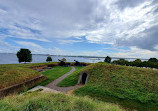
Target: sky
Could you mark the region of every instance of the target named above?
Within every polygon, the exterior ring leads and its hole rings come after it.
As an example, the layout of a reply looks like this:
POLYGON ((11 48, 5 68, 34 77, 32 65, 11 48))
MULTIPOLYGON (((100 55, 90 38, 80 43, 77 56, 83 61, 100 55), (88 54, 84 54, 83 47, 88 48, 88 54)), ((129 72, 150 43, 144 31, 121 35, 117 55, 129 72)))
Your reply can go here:
POLYGON ((105 56, 131 58, 147 58, 154 57, 158 58, 158 0, 0 0, 0 53, 15 53, 21 48, 26 48, 30 49, 33 54, 42 54, 65 55, 75 55, 98 56, 105 56))

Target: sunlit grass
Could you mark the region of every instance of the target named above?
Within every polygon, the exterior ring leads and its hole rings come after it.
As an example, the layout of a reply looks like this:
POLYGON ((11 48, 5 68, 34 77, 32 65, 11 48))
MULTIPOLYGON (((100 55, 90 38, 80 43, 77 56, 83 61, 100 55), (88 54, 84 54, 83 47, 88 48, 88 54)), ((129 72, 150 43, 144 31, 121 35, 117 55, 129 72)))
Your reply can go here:
POLYGON ((67 95, 62 94, 46 93, 42 93, 35 92, 20 96, 13 96, 7 97, 1 100, 0 101, 0 111, 124 111, 121 109, 116 105, 111 104, 98 101, 97 100, 95 101, 87 97, 79 97, 67 95))
MULTIPOLYGON (((97 64, 90 65, 80 70, 82 71, 86 71, 90 74, 88 82, 85 86, 78 89, 74 92, 76 95, 83 96, 87 96, 87 95, 100 100, 117 103, 122 105, 127 108, 136 109, 141 110, 146 108, 146 110, 148 109, 153 110, 158 106, 158 70, 147 69, 130 67, 125 66, 113 65, 101 63, 97 63, 97 64)), ((80 72, 72 74, 69 80, 77 82, 76 81, 77 79, 80 72), (71 80, 71 79, 75 79, 73 80, 71 80)), ((69 85, 73 85, 69 81, 69 85)))
POLYGON ((0 89, 16 84, 26 81, 33 78, 37 77, 41 75, 42 74, 34 70, 30 69, 30 67, 38 66, 42 65, 53 64, 57 64, 55 63, 34 63, 32 64, 12 64, 0 65, 0 89))
POLYGON ((52 69, 44 71, 42 74, 46 76, 48 78, 39 85, 42 85, 43 86, 48 84, 58 78, 70 71, 72 68, 71 67, 67 67, 57 66, 52 69))
POLYGON ((79 71, 83 68, 85 67, 77 67, 76 65, 75 69, 76 67, 76 71, 75 71, 71 74, 68 76, 63 80, 59 83, 58 82, 58 86, 62 87, 75 86, 77 84, 79 71))

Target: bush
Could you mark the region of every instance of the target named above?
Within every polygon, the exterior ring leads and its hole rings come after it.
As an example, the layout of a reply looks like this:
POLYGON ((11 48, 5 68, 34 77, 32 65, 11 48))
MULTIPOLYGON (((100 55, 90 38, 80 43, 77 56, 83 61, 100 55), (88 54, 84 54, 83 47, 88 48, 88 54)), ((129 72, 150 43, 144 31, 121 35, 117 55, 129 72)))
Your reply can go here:
POLYGON ((64 58, 62 58, 62 61, 66 62, 66 59, 64 58))
POLYGON ((158 62, 158 60, 155 58, 151 58, 147 61, 150 62, 158 62))

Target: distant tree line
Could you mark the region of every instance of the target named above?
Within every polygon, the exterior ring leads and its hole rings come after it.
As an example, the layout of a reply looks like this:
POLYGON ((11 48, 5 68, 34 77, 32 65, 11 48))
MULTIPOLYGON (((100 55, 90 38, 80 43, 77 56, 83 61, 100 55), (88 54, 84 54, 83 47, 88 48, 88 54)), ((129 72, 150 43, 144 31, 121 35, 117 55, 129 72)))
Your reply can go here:
POLYGON ((113 64, 122 65, 131 66, 142 67, 157 68, 158 70, 158 59, 156 58, 151 58, 147 61, 142 61, 139 59, 133 60, 135 61, 129 61, 124 59, 114 60, 115 61, 111 62, 111 57, 107 56, 104 61, 105 62, 113 64))
POLYGON ((137 59, 133 61, 128 61, 124 59, 116 60, 113 61, 112 64, 124 65, 129 66, 143 67, 156 68, 158 69, 158 60, 155 58, 151 58, 147 61, 142 61, 139 59, 137 59))

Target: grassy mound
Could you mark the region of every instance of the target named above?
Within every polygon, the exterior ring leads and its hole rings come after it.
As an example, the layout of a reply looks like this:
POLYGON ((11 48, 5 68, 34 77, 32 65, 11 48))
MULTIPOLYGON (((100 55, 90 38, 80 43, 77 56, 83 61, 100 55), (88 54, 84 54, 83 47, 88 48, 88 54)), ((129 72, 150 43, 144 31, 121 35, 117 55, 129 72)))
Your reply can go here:
POLYGON ((37 73, 39 72, 34 71, 31 69, 20 67, 13 66, 9 66, 5 67, 6 66, 0 66, 0 89, 3 88, 19 83, 23 82, 36 77, 40 76, 42 74, 37 73))
POLYGON ((67 67, 57 66, 52 69, 48 70, 47 70, 41 73, 44 74, 47 78, 49 79, 47 79, 40 84, 41 85, 43 86, 48 84, 56 79, 70 71, 72 68, 71 67, 67 67))
POLYGON ((34 92, 32 93, 20 96, 13 96, 7 97, 1 100, 0 101, 0 111, 6 111, 10 110, 15 111, 123 111, 117 105, 113 105, 111 104, 105 103, 98 101, 93 101, 92 99, 85 97, 81 97, 81 98, 73 96, 61 94, 47 93, 42 93, 34 92))
MULTIPOLYGON (((101 63, 97 63, 97 64, 90 65, 84 68, 82 71, 86 71, 89 72, 90 76, 88 82, 85 86, 80 88, 74 92, 77 95, 87 96, 88 95, 94 98, 96 98, 104 101, 113 102, 123 105, 124 107, 137 109, 139 110, 144 109, 148 109, 150 107, 158 107, 158 70, 145 69, 141 68, 129 67, 125 66, 113 65, 101 63)), ((78 74, 70 75, 73 76, 75 82, 77 83, 77 81, 79 73, 78 74)))
POLYGON ((78 75, 80 70, 84 68, 85 67, 77 67, 76 65, 75 69, 76 67, 76 71, 75 71, 71 74, 65 78, 64 77, 64 81, 63 79, 60 83, 56 84, 61 87, 75 86, 77 82, 78 79, 77 76, 78 75))
POLYGON ((32 64, 12 64, 0 65, 0 89, 16 84, 20 83, 33 78, 37 77, 41 75, 40 73, 29 68, 32 67, 38 66, 42 65, 55 64, 57 63, 34 63, 32 64))

